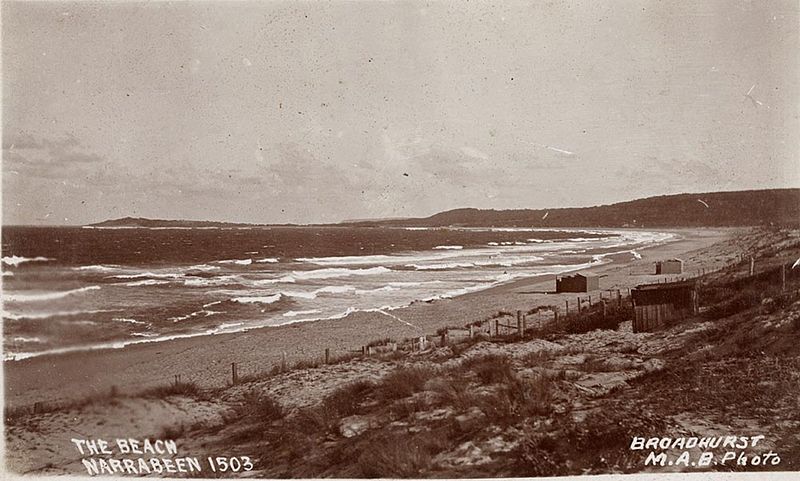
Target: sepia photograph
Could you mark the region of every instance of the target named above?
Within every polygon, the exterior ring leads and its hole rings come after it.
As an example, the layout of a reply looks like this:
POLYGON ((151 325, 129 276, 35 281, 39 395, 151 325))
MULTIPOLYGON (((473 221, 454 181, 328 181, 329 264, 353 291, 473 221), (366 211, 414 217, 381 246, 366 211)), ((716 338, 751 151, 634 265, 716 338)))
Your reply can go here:
POLYGON ((335 479, 789 480, 800 475, 800 6, 798 0, 497 0, 1 1, 2 60, 2 424, 0 477, 335 479))

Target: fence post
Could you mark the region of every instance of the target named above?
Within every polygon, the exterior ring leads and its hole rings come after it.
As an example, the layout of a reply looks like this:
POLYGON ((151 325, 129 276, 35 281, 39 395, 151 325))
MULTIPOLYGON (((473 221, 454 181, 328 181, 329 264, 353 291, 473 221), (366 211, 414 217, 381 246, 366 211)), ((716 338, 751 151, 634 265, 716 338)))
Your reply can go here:
POLYGON ((565 300, 565 315, 568 315, 569 313, 569 304, 568 300, 565 300))
POLYGON ((238 380, 238 379, 235 361, 231 363, 232 377, 232 383, 233 385, 237 384, 238 380))
POLYGON ((325 364, 329 364, 330 362, 330 348, 326 348, 325 351, 325 364))
POLYGON ((469 326, 469 337, 471 340, 474 336, 474 326, 475 325, 471 324, 469 326))
POLYGON ((367 346, 362 346, 362 356, 367 356, 367 346))
POLYGON ((281 372, 285 372, 287 368, 287 364, 286 353, 285 351, 282 352, 281 365, 281 372))
POLYGON ((752 256, 750 256, 750 264, 749 275, 752 276, 754 275, 754 257, 752 256))
POLYGON ((557 323, 558 321, 558 312, 557 308, 555 308, 553 309, 554 317, 554 322, 557 323))
POLYGON ((526 315, 522 315, 521 324, 520 322, 519 331, 519 336, 521 339, 524 338, 525 331, 526 327, 526 315))
POLYGON ((782 263, 781 270, 781 289, 783 293, 786 289, 786 265, 782 263))
POLYGON ((621 293, 619 289, 616 290, 617 296, 617 304, 618 308, 621 308, 622 303, 621 298, 621 293))
POLYGON ((495 337, 499 337, 499 319, 495 319, 495 337))

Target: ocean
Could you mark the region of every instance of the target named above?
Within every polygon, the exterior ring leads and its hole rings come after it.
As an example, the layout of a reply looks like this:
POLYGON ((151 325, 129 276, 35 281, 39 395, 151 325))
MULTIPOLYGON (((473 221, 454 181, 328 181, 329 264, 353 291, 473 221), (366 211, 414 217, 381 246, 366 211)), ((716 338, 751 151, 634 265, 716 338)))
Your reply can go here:
POLYGON ((39 355, 88 349, 122 347, 129 344, 236 331, 320 319, 337 319, 357 310, 394 310, 415 301, 438 299, 480 290, 519 278, 572 271, 608 262, 613 255, 638 256, 636 249, 669 241, 675 234, 659 232, 584 229, 460 228, 249 227, 223 228, 112 228, 7 226, 2 230, 4 360, 17 360, 39 355))

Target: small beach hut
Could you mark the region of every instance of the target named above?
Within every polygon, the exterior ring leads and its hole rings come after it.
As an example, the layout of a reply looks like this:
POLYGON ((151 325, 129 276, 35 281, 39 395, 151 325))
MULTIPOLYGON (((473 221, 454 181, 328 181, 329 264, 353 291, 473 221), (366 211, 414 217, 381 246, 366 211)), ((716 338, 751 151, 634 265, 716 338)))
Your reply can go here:
POLYGON ((587 292, 599 289, 599 276, 586 272, 578 272, 570 275, 560 276, 556 278, 556 293, 567 292, 587 292))
POLYGON ((695 315, 698 311, 698 298, 695 280, 676 282, 639 285, 631 291, 631 295, 633 303, 635 316, 633 323, 633 332, 649 332, 671 324, 678 320, 695 315))
POLYGON ((683 271, 683 261, 680 259, 674 258, 663 261, 658 261, 655 265, 656 275, 667 274, 681 274, 683 271))

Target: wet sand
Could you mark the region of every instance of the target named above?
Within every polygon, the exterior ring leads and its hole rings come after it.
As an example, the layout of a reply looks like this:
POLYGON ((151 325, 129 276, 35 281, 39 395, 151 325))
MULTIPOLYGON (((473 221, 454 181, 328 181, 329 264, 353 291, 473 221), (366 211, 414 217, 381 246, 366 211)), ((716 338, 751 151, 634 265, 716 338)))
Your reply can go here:
MULTIPOLYGON (((148 387, 166 384, 180 373, 183 381, 193 381, 204 387, 221 386, 231 380, 231 363, 236 363, 240 376, 267 370, 280 363, 284 352, 288 362, 323 358, 325 349, 330 348, 332 356, 344 354, 376 339, 391 338, 399 340, 424 334, 431 335, 443 326, 461 326, 487 317, 499 311, 527 310, 538 305, 554 305, 563 308, 565 299, 573 305, 577 294, 546 294, 554 289, 554 275, 522 279, 482 291, 433 302, 417 302, 405 308, 390 311, 399 319, 377 312, 355 312, 343 318, 256 329, 246 332, 183 339, 111 349, 42 356, 23 360, 4 362, 6 407, 26 406, 38 402, 62 401, 109 393, 113 387, 124 393, 134 393, 148 387)), ((601 275, 601 289, 628 289, 642 283, 662 280, 666 277, 652 275, 654 261, 680 256, 685 262, 685 277, 720 267, 736 255, 733 239, 740 230, 726 229, 661 230, 679 233, 679 240, 637 251, 643 259, 632 260, 616 257, 614 262, 587 269, 601 275)), ((595 290, 592 298, 599 299, 600 292, 595 290)))

